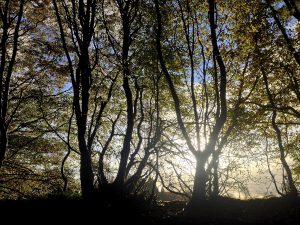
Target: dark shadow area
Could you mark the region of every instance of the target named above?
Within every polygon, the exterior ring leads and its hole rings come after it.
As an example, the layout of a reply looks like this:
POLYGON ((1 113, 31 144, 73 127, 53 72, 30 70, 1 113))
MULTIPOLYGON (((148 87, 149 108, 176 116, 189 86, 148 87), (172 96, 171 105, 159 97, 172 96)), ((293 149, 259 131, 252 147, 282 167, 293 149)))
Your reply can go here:
POLYGON ((232 225, 252 224, 257 225, 268 224, 286 224, 288 225, 299 224, 300 218, 300 199, 293 200, 280 198, 245 200, 239 200, 227 198, 222 198, 206 201, 201 209, 195 209, 189 213, 183 211, 187 203, 179 201, 152 203, 145 200, 141 197, 125 196, 112 191, 106 191, 96 194, 93 200, 88 200, 72 199, 61 196, 52 197, 47 199, 26 200, 16 201, 1 201, 0 206, 2 221, 8 221, 12 224, 19 222, 25 223, 37 223, 42 224, 47 223, 63 223, 70 224, 80 222, 86 224, 90 223, 97 224, 161 224, 169 225, 174 224, 232 225))

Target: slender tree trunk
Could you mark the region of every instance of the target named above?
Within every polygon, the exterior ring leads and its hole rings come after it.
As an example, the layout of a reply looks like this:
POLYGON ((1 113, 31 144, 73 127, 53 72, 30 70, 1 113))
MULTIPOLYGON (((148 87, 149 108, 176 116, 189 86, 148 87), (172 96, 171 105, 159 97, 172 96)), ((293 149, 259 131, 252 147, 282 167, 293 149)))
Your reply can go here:
POLYGON ((289 37, 286 30, 283 25, 278 16, 278 14, 277 12, 272 5, 270 1, 271 0, 266 0, 266 2, 269 8, 271 9, 273 17, 284 38, 286 42, 287 47, 291 54, 294 58, 300 67, 300 53, 294 48, 292 40, 289 37))
POLYGON ((218 174, 219 160, 219 156, 217 152, 213 157, 214 162, 213 169, 213 187, 212 196, 213 198, 217 198, 219 195, 219 178, 218 174))
POLYGON ((162 50, 161 42, 162 30, 162 17, 160 11, 159 1, 155 0, 155 5, 157 20, 156 42, 156 44, 157 56, 160 63, 163 74, 164 74, 168 84, 174 103, 177 121, 179 125, 181 131, 190 151, 195 155, 197 154, 196 148, 193 145, 190 137, 184 123, 180 106, 180 101, 170 73, 169 72, 166 66, 162 50))
POLYGON ((150 154, 149 150, 146 150, 145 156, 144 156, 137 169, 137 170, 134 175, 129 178, 126 184, 129 191, 133 190, 137 182, 141 176, 144 168, 145 168, 146 165, 149 158, 150 154))
POLYGON ((217 62, 219 67, 220 75, 220 84, 218 93, 220 92, 219 99, 220 97, 220 103, 217 104, 220 105, 220 114, 216 118, 216 122, 213 130, 211 134, 210 140, 206 148, 213 154, 217 154, 213 156, 215 161, 214 168, 214 193, 217 194, 219 189, 218 178, 218 154, 214 151, 221 131, 227 119, 227 102, 226 98, 227 78, 227 74, 225 65, 219 50, 216 30, 217 24, 215 17, 216 12, 215 10, 216 4, 216 0, 208 0, 209 6, 209 18, 211 34, 211 41, 213 48, 213 56, 217 62))
POLYGON ((74 65, 66 40, 66 36, 58 7, 57 0, 52 0, 57 20, 59 27, 62 44, 65 52, 71 79, 73 90, 73 102, 78 132, 77 138, 78 140, 78 145, 80 153, 80 173, 81 189, 83 198, 88 199, 92 197, 94 189, 94 178, 91 155, 91 148, 88 147, 87 140, 88 138, 86 133, 87 127, 87 121, 89 109, 90 93, 92 78, 92 68, 90 64, 90 55, 89 50, 94 33, 96 18, 95 20, 96 10, 96 0, 89 0, 85 1, 81 0, 77 2, 72 0, 71 11, 78 16, 78 18, 70 17, 69 14, 64 6, 65 3, 61 2, 65 12, 64 18, 67 20, 68 25, 72 26, 70 29, 76 32, 71 32, 72 37, 78 44, 73 46, 76 50, 79 63, 74 65))
POLYGON ((110 133, 110 135, 105 144, 103 148, 101 153, 100 154, 98 164, 98 182, 99 186, 106 186, 108 185, 108 181, 104 173, 104 158, 106 151, 107 151, 110 144, 115 134, 115 130, 116 124, 121 114, 121 112, 119 112, 116 119, 112 122, 112 129, 110 133))
POLYGON ((129 51, 132 40, 131 25, 134 20, 136 15, 131 15, 131 10, 137 10, 138 6, 138 1, 128 1, 124 3, 118 3, 119 10, 121 14, 122 18, 123 35, 122 46, 122 58, 123 80, 123 88, 125 92, 126 101, 127 105, 127 127, 123 144, 121 155, 120 163, 118 172, 114 183, 119 187, 123 188, 126 175, 126 169, 129 156, 130 152, 131 142, 134 125, 133 99, 129 81, 130 76, 129 61, 129 51))
MULTIPOLYGON (((276 122, 277 113, 276 109, 276 105, 273 98, 269 85, 268 77, 266 72, 263 68, 263 66, 259 60, 259 63, 260 69, 262 73, 265 86, 265 87, 269 101, 272 107, 272 126, 276 134, 277 141, 280 154, 280 159, 283 167, 287 174, 288 181, 289 187, 289 191, 288 195, 295 197, 298 195, 298 192, 293 179, 292 173, 288 164, 286 161, 285 154, 285 150, 283 144, 281 133, 281 132, 276 122)), ((260 53, 258 49, 256 50, 260 56, 260 53)))
POLYGON ((68 150, 62 161, 61 166, 61 173, 62 179, 64 183, 63 188, 63 192, 67 192, 66 191, 68 187, 68 178, 65 174, 64 171, 65 163, 69 156, 71 152, 70 146, 69 148, 68 146, 68 150))
POLYGON ((288 180, 289 188, 288 192, 289 191, 288 195, 293 196, 291 197, 296 197, 298 196, 298 192, 296 187, 294 181, 291 170, 286 160, 285 156, 285 152, 282 140, 281 133, 281 132, 276 122, 276 118, 277 114, 276 110, 273 110, 272 123, 273 129, 275 130, 277 138, 279 150, 280 152, 280 159, 284 169, 286 171, 288 180))
POLYGON ((8 143, 7 132, 3 123, 2 125, 1 123, 0 128, 0 168, 2 167, 4 159, 5 159, 5 155, 7 150, 8 143))
POLYGON ((98 165, 99 163, 98 172, 98 183, 100 187, 106 186, 108 183, 107 179, 104 173, 104 164, 103 160, 104 158, 104 154, 102 153, 100 153, 99 161, 98 165))
POLYGON ((134 125, 133 104, 132 99, 132 93, 129 85, 128 76, 124 77, 123 86, 125 92, 127 103, 127 127, 125 137, 123 144, 123 147, 121 152, 121 156, 119 168, 117 176, 115 180, 115 184, 120 187, 124 185, 125 178, 126 174, 126 168, 130 152, 130 147, 131 141, 134 125))
POLYGON ((24 0, 19 0, 19 8, 17 16, 16 26, 15 26, 13 34, 11 34, 13 42, 11 55, 9 56, 7 55, 8 51, 7 46, 9 40, 9 36, 10 32, 9 30, 12 20, 10 23, 8 15, 12 12, 9 12, 9 1, 7 0, 5 4, 4 11, 1 10, 2 29, 1 48, 0 76, 0 124, 1 122, 0 129, 0 168, 2 167, 3 163, 8 147, 8 141, 7 128, 9 125, 6 120, 8 109, 9 98, 10 84, 13 73, 13 69, 15 64, 18 48, 19 32, 24 9, 24 0), (8 64, 6 74, 6 78, 4 75, 7 62, 8 64))

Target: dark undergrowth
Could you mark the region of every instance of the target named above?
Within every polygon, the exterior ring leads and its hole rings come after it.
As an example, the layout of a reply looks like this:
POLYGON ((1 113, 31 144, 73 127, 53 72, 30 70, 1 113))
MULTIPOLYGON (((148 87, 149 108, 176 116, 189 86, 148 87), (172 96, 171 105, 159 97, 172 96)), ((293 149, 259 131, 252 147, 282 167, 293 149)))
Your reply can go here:
POLYGON ((28 224, 71 224, 75 223, 88 224, 147 224, 151 225, 162 224, 167 225, 178 224, 197 225, 244 225, 248 224, 259 225, 273 225, 277 224, 296 225, 300 224, 300 200, 279 198, 244 200, 239 200, 227 198, 221 198, 204 202, 202 209, 194 209, 190 215, 184 210, 186 202, 168 202, 152 203, 142 197, 125 196, 115 191, 104 191, 106 192, 97 193, 93 199, 88 201, 80 199, 79 195, 68 195, 56 194, 47 196, 43 198, 36 198, 29 200, 7 201, 1 201, 0 204, 0 224, 10 224, 21 223, 28 224), (3 223, 1 221, 8 221, 3 223))

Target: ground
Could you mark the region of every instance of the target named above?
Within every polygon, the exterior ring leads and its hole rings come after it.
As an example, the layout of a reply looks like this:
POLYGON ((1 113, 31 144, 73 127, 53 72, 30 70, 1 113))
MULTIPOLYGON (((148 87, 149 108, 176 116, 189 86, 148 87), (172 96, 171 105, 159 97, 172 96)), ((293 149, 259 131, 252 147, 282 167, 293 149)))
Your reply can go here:
POLYGON ((257 199, 245 201, 227 198, 221 198, 205 202, 205 206, 202 210, 196 209, 191 215, 187 214, 184 210, 186 203, 177 201, 171 202, 160 202, 159 204, 149 205, 144 201, 140 199, 122 198, 117 197, 111 201, 97 199, 90 201, 86 201, 78 199, 59 199, 61 198, 16 201, 0 201, 0 221, 8 221, 5 224, 25 223, 30 222, 32 224, 63 224, 81 223, 86 224, 143 224, 154 225, 158 224, 171 225, 176 224, 185 225, 244 225, 248 224, 257 225, 271 225, 275 224, 298 225, 300 221, 300 199, 295 200, 278 198, 266 199, 257 199))

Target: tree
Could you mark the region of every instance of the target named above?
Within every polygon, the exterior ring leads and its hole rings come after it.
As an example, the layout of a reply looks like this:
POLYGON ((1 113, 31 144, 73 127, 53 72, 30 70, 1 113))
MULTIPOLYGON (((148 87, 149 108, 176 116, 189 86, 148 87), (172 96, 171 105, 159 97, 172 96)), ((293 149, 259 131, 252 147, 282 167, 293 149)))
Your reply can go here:
MULTIPOLYGON (((155 0, 155 4, 157 19, 157 50, 162 70, 166 78, 174 101, 177 119, 179 125, 190 151, 192 152, 196 159, 197 164, 193 192, 190 202, 190 210, 204 203, 202 203, 206 198, 206 185, 207 177, 205 169, 205 165, 208 159, 215 149, 220 132, 225 123, 227 115, 226 92, 226 69, 217 44, 215 17, 215 1, 208 1, 209 9, 209 22, 211 34, 211 42, 213 49, 214 66, 217 67, 216 63, 217 61, 220 71, 220 83, 218 83, 217 75, 215 73, 215 81, 214 91, 217 97, 217 109, 215 121, 212 131, 203 151, 201 151, 193 146, 191 139, 188 134, 187 130, 182 118, 182 113, 180 107, 180 102, 171 76, 167 68, 165 63, 161 44, 162 22, 159 3, 155 0)), ((195 117, 197 127, 198 122, 195 97, 192 97, 195 117)), ((193 64, 192 51, 189 45, 189 54, 192 66, 193 64)), ((193 87, 193 68, 192 71, 191 83, 192 91, 192 96, 194 96, 193 87)), ((199 133, 199 128, 196 128, 196 132, 199 133)), ((186 35, 188 30, 185 29, 186 35)), ((199 135, 197 139, 199 143, 199 135)))
POLYGON ((98 52, 97 48, 95 49, 94 62, 90 54, 91 45, 95 37, 96 15, 96 1, 92 0, 88 0, 86 3, 83 1, 67 3, 65 1, 61 1, 59 8, 56 0, 53 0, 53 2, 55 13, 59 27, 62 43, 66 56, 74 95, 73 96, 73 104, 78 132, 77 136, 80 153, 80 173, 82 194, 84 198, 91 198, 94 188, 94 177, 91 158, 91 149, 88 148, 87 133, 87 121, 89 108, 90 90, 92 84, 93 74, 92 72, 95 68, 94 64, 97 63, 98 57, 98 52), (71 51, 66 38, 70 38, 72 46, 76 55, 75 58, 71 55, 71 51), (63 10, 66 20, 62 22, 60 10, 63 10), (67 35, 64 26, 63 22, 70 26, 67 35), (67 9, 71 6, 71 10, 67 9))
POLYGON ((122 39, 121 44, 122 48, 121 55, 121 64, 123 79, 123 88, 125 92, 127 112, 127 126, 121 153, 120 163, 117 175, 114 183, 118 186, 123 186, 126 174, 126 168, 129 155, 130 151, 130 145, 134 124, 133 100, 132 93, 129 82, 131 76, 130 65, 130 57, 129 53, 133 38, 139 27, 132 28, 132 24, 134 23, 136 19, 138 14, 139 4, 140 4, 138 0, 130 1, 117 1, 117 5, 119 12, 121 16, 122 32, 122 39))
MULTIPOLYGON (((262 79, 263 86, 257 85, 254 91, 257 93, 263 91, 264 94, 250 98, 250 102, 258 105, 263 112, 265 120, 271 120, 271 125, 275 132, 274 138, 278 145, 279 158, 284 169, 287 174, 288 189, 286 194, 297 195, 297 190, 294 184, 293 176, 290 167, 287 162, 288 151, 286 151, 284 145, 288 146, 288 137, 283 141, 283 134, 280 127, 287 123, 293 122, 290 116, 297 118, 297 110, 292 106, 297 98, 297 94, 293 97, 285 90, 292 88, 292 91, 297 84, 297 73, 289 74, 290 68, 297 68, 297 54, 293 46, 292 40, 288 35, 278 16, 279 15, 272 5, 270 1, 266 1, 267 5, 254 3, 251 13, 254 15, 252 21, 248 22, 251 30, 248 31, 251 37, 245 47, 252 57, 250 64, 253 75, 258 69, 261 73, 259 79, 262 79), (280 56, 284 55, 290 59, 290 62, 282 60, 280 56), (282 42, 286 43, 286 49, 279 48, 282 42), (283 37, 277 35, 276 25, 283 37), (283 100, 288 96, 288 100, 283 100), (252 70, 256 67, 256 71, 252 70), (286 86, 287 82, 290 85, 286 86), (274 20, 267 20, 271 18, 274 20)), ((271 176, 277 190, 278 190, 274 175, 270 172, 271 176)), ((255 121, 256 128, 260 127, 261 119, 255 121)), ((270 171, 269 162, 269 158, 267 155, 267 162, 269 171, 270 171)), ((288 125, 290 131, 296 127, 288 125)), ((266 133, 261 134, 267 137, 266 133)), ((255 131, 258 133, 263 131, 255 131)))
POLYGON ((9 0, 1 3, 1 32, 2 36, 1 41, 1 54, 0 77, 0 167, 1 169, 7 151, 8 145, 8 141, 7 130, 9 125, 7 116, 9 96, 10 84, 12 77, 18 49, 19 32, 23 14, 24 6, 24 1, 22 0, 17 3, 13 3, 13 2, 9 0), (13 29, 13 34, 10 33, 10 29, 13 29))

